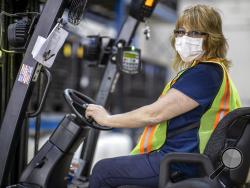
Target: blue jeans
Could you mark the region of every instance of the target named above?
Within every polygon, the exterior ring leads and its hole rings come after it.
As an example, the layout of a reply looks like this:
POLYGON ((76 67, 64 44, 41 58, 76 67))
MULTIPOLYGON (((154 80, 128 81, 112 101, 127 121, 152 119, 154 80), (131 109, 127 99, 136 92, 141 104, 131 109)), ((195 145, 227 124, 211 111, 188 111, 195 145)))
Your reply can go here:
MULTIPOLYGON (((160 163, 166 153, 162 152, 154 152, 147 154, 137 155, 118 157, 114 158, 104 159, 98 162, 95 166, 90 177, 90 188, 116 188, 123 185, 134 185, 139 186, 145 188, 156 188, 158 187, 160 167, 160 163)), ((199 173, 199 170, 196 165, 177 163, 179 164, 174 164, 170 166, 170 172, 179 172, 183 173, 183 177, 184 179, 188 178, 197 177, 199 173)))
POLYGON ((90 188, 114 188, 118 187, 122 185, 135 185, 140 186, 146 188, 157 188, 158 186, 160 167, 160 162, 164 155, 159 152, 153 152, 148 154, 119 157, 101 160, 95 166, 90 177, 90 188))

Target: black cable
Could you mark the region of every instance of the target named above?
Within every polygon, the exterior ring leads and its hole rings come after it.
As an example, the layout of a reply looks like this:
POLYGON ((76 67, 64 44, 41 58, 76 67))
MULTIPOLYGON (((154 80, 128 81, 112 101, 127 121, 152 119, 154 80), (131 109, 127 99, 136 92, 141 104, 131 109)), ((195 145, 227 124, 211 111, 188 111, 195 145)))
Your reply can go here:
MULTIPOLYGON (((41 114, 40 114, 36 117, 35 122, 35 128, 34 145, 34 156, 36 155, 39 149, 40 134, 41 122, 41 114)), ((38 84, 38 86, 37 91, 38 89, 37 99, 38 107, 40 103, 42 98, 43 93, 42 89, 43 87, 43 74, 40 74, 38 84)))

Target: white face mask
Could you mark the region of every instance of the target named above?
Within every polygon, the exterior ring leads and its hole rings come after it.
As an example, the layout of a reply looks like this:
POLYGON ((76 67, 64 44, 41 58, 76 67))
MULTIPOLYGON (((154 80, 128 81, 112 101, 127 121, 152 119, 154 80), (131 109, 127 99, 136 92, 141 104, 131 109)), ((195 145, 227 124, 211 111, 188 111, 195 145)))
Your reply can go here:
POLYGON ((187 63, 190 62, 191 62, 196 59, 198 59, 206 52, 202 49, 203 39, 204 38, 195 38, 189 37, 185 35, 186 36, 178 37, 175 40, 175 46, 176 50, 179 54, 182 60, 187 63))

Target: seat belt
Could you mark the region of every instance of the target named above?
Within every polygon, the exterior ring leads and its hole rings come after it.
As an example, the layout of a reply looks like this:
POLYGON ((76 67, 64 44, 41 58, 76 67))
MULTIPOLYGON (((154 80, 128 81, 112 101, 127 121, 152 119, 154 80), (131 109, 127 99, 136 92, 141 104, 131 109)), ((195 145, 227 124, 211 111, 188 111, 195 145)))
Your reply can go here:
POLYGON ((181 128, 170 132, 171 133, 167 133, 167 138, 170 138, 178 135, 185 132, 195 128, 198 128, 200 125, 200 121, 195 123, 194 123, 181 128))

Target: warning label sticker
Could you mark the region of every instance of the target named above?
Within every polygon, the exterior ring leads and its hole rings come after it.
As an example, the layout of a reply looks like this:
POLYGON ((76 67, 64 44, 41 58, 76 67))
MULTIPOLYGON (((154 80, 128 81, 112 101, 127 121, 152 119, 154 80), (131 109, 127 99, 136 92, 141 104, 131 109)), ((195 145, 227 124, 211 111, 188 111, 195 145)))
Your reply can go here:
POLYGON ((20 82, 28 85, 30 82, 33 70, 33 67, 23 64, 22 65, 21 70, 18 77, 18 81, 20 82))

